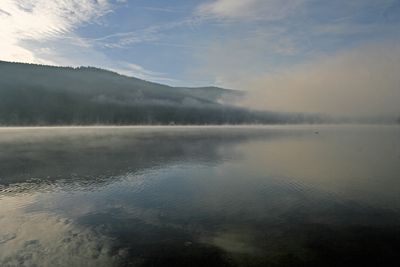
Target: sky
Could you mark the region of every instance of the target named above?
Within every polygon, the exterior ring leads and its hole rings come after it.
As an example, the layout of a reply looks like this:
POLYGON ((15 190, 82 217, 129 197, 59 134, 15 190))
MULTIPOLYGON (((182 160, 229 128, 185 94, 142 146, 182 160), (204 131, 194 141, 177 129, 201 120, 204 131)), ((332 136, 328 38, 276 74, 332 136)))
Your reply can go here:
POLYGON ((249 91, 249 97, 240 104, 261 109, 345 114, 350 113, 358 115, 400 113, 396 100, 400 98, 400 82, 397 73, 400 69, 400 0, 169 0, 0 0, 0 60, 67 66, 93 66, 113 70, 123 74, 161 83, 179 86, 198 86, 213 85, 249 91))

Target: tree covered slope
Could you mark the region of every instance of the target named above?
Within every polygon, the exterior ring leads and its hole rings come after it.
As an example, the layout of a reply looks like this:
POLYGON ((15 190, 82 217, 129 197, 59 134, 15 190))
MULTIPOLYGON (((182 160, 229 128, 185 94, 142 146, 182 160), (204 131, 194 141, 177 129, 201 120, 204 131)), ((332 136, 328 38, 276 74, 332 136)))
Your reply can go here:
POLYGON ((0 125, 58 125, 119 124, 232 124, 255 123, 306 122, 318 121, 319 117, 254 111, 234 107, 232 104, 243 96, 243 92, 213 87, 189 88, 168 86, 121 75, 110 71, 90 67, 70 68, 6 62, 0 61, 0 125))

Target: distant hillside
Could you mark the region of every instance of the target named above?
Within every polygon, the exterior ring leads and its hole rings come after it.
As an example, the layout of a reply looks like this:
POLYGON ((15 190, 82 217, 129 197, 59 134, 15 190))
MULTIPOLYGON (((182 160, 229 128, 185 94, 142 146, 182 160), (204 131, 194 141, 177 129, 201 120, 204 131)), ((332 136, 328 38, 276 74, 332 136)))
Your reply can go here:
POLYGON ((51 125, 90 124, 215 124, 266 123, 318 121, 318 117, 252 111, 235 107, 232 104, 243 96, 243 92, 215 87, 189 88, 168 86, 121 75, 111 71, 90 67, 69 68, 5 62, 0 61, 0 125, 51 125))

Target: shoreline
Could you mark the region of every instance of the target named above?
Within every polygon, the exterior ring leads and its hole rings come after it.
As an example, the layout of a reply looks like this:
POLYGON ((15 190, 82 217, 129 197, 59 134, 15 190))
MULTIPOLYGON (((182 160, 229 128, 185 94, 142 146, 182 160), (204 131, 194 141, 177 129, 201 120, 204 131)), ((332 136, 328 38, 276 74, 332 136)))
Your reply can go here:
POLYGON ((0 130, 15 129, 74 129, 72 128, 81 129, 107 129, 118 128, 123 129, 146 128, 168 128, 172 129, 177 128, 239 128, 271 128, 292 127, 290 128, 299 127, 319 127, 323 128, 338 127, 399 127, 399 124, 372 124, 350 123, 340 123, 336 124, 244 124, 238 125, 230 124, 208 125, 68 125, 30 126, 0 126, 0 130))

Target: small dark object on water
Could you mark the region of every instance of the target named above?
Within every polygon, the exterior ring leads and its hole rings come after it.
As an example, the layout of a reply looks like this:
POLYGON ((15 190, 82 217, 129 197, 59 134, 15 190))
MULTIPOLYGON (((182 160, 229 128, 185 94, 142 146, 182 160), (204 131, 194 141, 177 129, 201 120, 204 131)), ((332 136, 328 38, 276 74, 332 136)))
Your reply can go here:
POLYGON ((316 134, 319 134, 319 132, 317 131, 313 132, 316 134))

